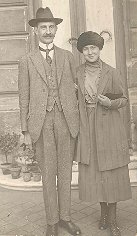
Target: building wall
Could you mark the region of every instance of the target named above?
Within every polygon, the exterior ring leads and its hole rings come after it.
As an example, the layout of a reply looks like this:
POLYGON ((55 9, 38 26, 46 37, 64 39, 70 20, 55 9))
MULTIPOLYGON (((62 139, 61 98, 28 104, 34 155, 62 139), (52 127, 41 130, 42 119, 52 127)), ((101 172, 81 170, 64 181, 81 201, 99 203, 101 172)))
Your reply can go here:
POLYGON ((60 47, 68 50, 72 51, 72 48, 69 42, 70 37, 71 39, 71 34, 70 17, 69 4, 69 0, 42 0, 42 7, 49 7, 51 10, 54 16, 54 17, 63 18, 63 22, 59 25, 58 26, 58 30, 55 39, 55 44, 60 47))
POLYGON ((115 67, 116 63, 115 58, 115 43, 114 30, 113 13, 113 9, 112 0, 85 0, 86 10, 86 16, 87 30, 90 30, 98 32, 99 34, 103 31, 109 31, 113 38, 107 41, 108 37, 108 35, 109 34, 105 33, 102 35, 103 36, 105 40, 105 44, 103 49, 101 53, 101 58, 107 63, 115 67), (107 1, 107 5, 106 3, 107 1))
MULTIPOLYGON (((115 59, 115 45, 114 30, 113 13, 112 0, 108 0, 106 5, 106 0, 85 0, 86 12, 86 24, 87 30, 90 30, 95 31, 99 33, 102 31, 107 31, 111 33, 112 37, 113 38, 107 41, 108 37, 108 34, 106 33, 102 35, 105 39, 105 44, 103 49, 101 53, 101 58, 107 63, 115 67, 116 64, 115 59)), ((55 43, 59 46, 65 49, 72 50, 71 46, 68 41, 71 36, 70 14, 69 1, 70 0, 65 0, 65 4, 64 5, 64 0, 42 0, 42 6, 44 7, 49 6, 52 11, 54 15, 54 16, 63 18, 63 22, 58 26, 58 29, 57 34, 55 39, 55 43)))

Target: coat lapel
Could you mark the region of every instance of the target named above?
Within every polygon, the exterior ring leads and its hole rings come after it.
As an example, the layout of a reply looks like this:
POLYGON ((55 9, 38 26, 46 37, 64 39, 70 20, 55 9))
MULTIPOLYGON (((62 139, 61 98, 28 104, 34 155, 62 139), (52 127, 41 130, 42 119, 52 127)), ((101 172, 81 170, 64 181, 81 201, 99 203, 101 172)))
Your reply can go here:
POLYGON ((60 83, 64 67, 64 65, 65 59, 63 50, 61 49, 56 46, 54 46, 55 54, 55 60, 57 72, 58 86, 60 83))
POLYGON ((109 68, 107 64, 103 62, 102 63, 102 68, 101 75, 98 88, 98 94, 102 94, 104 90, 109 79, 109 76, 106 74, 109 72, 109 68))
POLYGON ((47 83, 45 84, 48 84, 45 71, 45 68, 44 68, 42 56, 39 50, 36 50, 35 53, 30 55, 31 60, 33 63, 37 71, 40 75, 42 79, 47 83))

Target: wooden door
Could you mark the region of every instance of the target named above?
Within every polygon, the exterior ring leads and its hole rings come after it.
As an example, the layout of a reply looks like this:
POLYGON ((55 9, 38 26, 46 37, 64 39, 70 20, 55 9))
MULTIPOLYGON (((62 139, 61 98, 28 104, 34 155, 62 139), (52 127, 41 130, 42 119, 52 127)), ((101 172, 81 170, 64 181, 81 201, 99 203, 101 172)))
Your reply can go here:
POLYGON ((36 0, 0 0, 0 132, 19 132, 20 128, 19 110, 18 97, 18 66, 19 58, 23 55, 30 50, 31 47, 34 47, 35 42, 33 33, 28 26, 28 20, 34 16, 35 10, 39 5, 40 1, 36 0))

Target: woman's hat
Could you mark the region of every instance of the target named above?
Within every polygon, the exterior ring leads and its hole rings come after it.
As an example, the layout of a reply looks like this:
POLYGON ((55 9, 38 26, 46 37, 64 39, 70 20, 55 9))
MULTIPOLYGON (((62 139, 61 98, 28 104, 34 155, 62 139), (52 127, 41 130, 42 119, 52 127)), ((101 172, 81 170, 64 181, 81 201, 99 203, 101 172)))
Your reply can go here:
POLYGON ((79 36, 77 43, 77 47, 78 51, 82 53, 83 52, 83 48, 88 45, 93 45, 97 46, 101 51, 104 45, 104 41, 103 37, 101 37, 98 33, 90 31, 88 31, 83 33, 79 36))
POLYGON ((54 18, 52 13, 50 9, 47 7, 45 8, 39 8, 36 13, 36 18, 34 19, 32 19, 28 22, 31 27, 34 27, 38 24, 36 23, 43 22, 55 22, 56 25, 60 24, 63 20, 64 19, 58 18, 54 18))

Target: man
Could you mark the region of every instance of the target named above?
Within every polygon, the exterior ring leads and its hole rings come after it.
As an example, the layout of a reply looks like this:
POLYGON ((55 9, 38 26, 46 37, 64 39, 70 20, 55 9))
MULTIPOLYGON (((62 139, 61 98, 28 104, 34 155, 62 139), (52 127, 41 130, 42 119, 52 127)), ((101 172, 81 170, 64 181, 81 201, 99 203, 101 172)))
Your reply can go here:
POLYGON ((75 141, 79 128, 79 115, 75 90, 75 71, 73 57, 71 53, 55 46, 53 42, 57 29, 57 25, 61 23, 63 20, 59 18, 54 18, 50 9, 48 8, 39 8, 36 14, 36 18, 29 21, 29 25, 33 27, 39 42, 39 48, 22 58, 19 65, 19 98, 22 132, 24 135, 24 143, 31 148, 33 142, 35 145, 37 159, 42 172, 43 192, 47 221, 47 229, 46 236, 58 236, 58 225, 65 228, 71 235, 80 235, 80 229, 70 220, 71 190, 71 186, 72 166, 75 141), (58 195, 56 191, 56 177, 57 175, 58 195))

